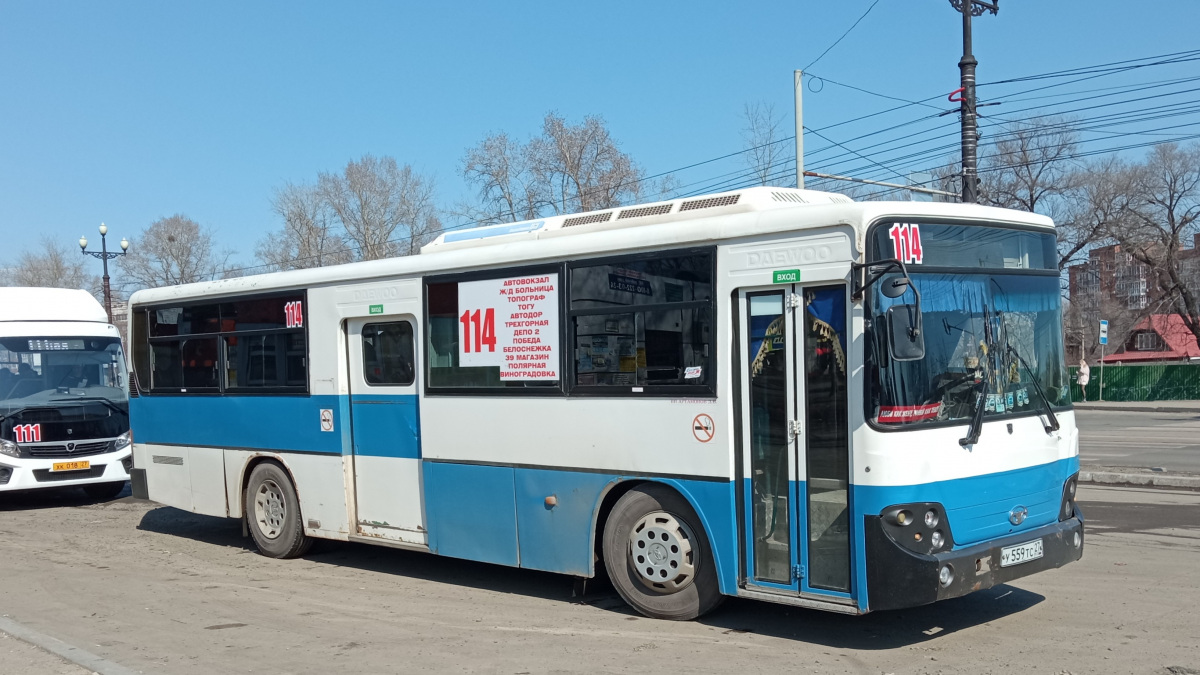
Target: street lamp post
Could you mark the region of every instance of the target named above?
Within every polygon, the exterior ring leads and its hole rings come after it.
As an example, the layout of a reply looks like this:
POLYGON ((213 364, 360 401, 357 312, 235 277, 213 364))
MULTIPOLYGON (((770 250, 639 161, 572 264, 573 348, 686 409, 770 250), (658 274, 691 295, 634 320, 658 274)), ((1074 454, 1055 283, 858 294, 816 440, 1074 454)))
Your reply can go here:
POLYGON ((90 255, 103 260, 103 292, 106 313, 110 324, 112 320, 110 281, 107 261, 125 255, 129 246, 127 239, 122 238, 120 245, 122 250, 118 252, 108 252, 106 245, 106 235, 109 228, 102 222, 99 228, 102 240, 102 248, 101 252, 87 251, 87 237, 81 237, 78 242, 81 248, 81 252, 86 255, 90 255))

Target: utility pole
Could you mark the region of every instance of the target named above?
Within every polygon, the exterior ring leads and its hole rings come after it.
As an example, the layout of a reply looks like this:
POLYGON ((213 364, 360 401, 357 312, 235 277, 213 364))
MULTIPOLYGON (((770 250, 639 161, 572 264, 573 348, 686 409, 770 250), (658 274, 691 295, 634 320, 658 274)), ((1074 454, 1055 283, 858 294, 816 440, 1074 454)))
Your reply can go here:
POLYGON ((972 52, 971 20, 973 16, 981 16, 986 10, 997 15, 999 0, 949 0, 951 5, 963 14, 963 55, 959 63, 961 75, 961 135, 962 157, 962 203, 976 203, 978 199, 976 184, 977 176, 977 157, 978 135, 976 117, 976 98, 975 94, 977 62, 972 52))
POLYGON ((796 176, 797 188, 801 189, 805 187, 804 177, 803 132, 802 100, 803 80, 803 74, 802 70, 795 70, 794 75, 795 119, 796 176))

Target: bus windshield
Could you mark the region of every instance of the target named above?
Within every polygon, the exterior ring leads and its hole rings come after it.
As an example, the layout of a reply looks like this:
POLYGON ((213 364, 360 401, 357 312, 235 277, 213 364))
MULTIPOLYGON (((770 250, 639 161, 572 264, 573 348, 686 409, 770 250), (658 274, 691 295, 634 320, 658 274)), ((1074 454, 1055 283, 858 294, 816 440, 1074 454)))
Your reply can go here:
MULTIPOLYGON (((983 395, 984 419, 1041 412, 1070 404, 1068 378, 1064 357, 1059 279, 1040 239, 1053 243, 1053 235, 976 227, 923 225, 921 237, 927 240, 926 254, 916 259, 909 253, 909 275, 920 292, 925 353, 922 359, 901 362, 891 358, 888 345, 889 309, 911 312, 912 294, 890 299, 880 292, 890 275, 870 290, 868 365, 872 373, 867 414, 872 421, 882 425, 910 426, 939 422, 965 423, 973 417, 983 395), (941 240, 952 240, 957 244, 977 247, 968 254, 939 251, 941 240), (949 264, 978 261, 983 269, 952 269, 949 264)), ((893 250, 908 251, 881 240, 878 259, 892 257, 893 250)))
POLYGON ((23 337, 0 338, 0 415, 11 415, 22 409, 39 408, 56 408, 75 405, 113 404, 126 411, 128 380, 124 356, 118 337, 23 337))

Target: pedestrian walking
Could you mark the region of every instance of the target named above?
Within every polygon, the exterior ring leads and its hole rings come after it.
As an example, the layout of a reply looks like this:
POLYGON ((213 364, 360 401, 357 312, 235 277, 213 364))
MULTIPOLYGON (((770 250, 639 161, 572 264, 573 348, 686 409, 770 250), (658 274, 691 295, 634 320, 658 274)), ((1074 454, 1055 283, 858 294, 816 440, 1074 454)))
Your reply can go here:
POLYGON ((1086 387, 1090 380, 1090 369, 1085 359, 1081 359, 1077 376, 1077 382, 1081 389, 1083 402, 1087 402, 1086 395, 1086 387))

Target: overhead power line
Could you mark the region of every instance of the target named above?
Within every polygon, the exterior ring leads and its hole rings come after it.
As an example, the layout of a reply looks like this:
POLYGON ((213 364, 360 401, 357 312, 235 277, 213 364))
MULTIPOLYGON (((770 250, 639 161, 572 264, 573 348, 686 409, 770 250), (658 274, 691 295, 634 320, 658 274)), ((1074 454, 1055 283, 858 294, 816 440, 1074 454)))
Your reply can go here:
POLYGON ((878 4, 879 0, 874 0, 864 13, 839 37, 816 58, 803 69, 804 71, 808 70, 819 61, 843 40, 874 8, 878 4))

